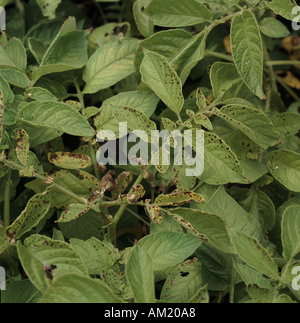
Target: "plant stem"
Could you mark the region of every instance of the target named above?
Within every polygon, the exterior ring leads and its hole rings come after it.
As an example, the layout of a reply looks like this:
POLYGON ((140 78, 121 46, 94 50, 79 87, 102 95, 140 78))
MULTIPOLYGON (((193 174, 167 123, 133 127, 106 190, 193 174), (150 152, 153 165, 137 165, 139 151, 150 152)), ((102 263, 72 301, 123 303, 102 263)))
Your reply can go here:
POLYGON ((95 0, 92 0, 93 4, 95 5, 98 10, 102 20, 103 24, 106 24, 107 22, 106 16, 104 11, 100 3, 95 0))
POLYGON ((276 76, 275 77, 277 82, 292 96, 296 101, 300 102, 300 97, 286 84, 285 83, 280 77, 276 76))
POLYGON ((232 56, 225 54, 215 52, 207 50, 205 51, 206 55, 211 56, 222 59, 222 60, 231 61, 229 62, 234 62, 233 58, 232 57, 232 56))
MULTIPOLYGON (((117 225, 121 218, 128 205, 127 203, 123 204, 122 204, 119 209, 114 218, 114 220, 112 224, 114 232, 116 237, 116 231, 117 225)), ((141 172, 137 179, 131 188, 128 194, 132 193, 134 187, 142 182, 143 178, 143 172, 141 172)), ((150 169, 151 165, 150 163, 146 169, 146 171, 150 169)), ((111 243, 115 245, 116 241, 116 239, 111 243)))
POLYGON ((235 295, 235 286, 236 276, 236 272, 234 266, 234 255, 231 255, 232 259, 232 263, 231 276, 230 285, 229 300, 232 305, 234 303, 235 295))
POLYGON ((10 224, 10 198, 11 180, 11 169, 9 169, 5 183, 4 200, 4 227, 7 228, 10 224))
MULTIPOLYGON (((100 172, 98 166, 98 165, 95 154, 95 150, 91 142, 89 140, 88 146, 89 144, 89 149, 91 157, 91 159, 95 175, 98 180, 102 179, 101 178, 100 172)), ((83 108, 81 110, 82 114, 85 109, 84 95, 80 89, 80 87, 77 80, 75 80, 74 83, 80 103, 82 107, 83 108)))
POLYGON ((204 181, 200 181, 193 190, 194 192, 198 190, 205 182, 204 181))
POLYGON ((140 215, 133 211, 129 208, 127 208, 127 211, 137 218, 139 220, 145 224, 145 225, 150 226, 150 223, 148 222, 140 216, 140 215))
MULTIPOLYGON (((276 74, 274 72, 272 65, 268 65, 269 76, 270 76, 271 87, 270 91, 274 90, 274 91, 278 92, 278 89, 276 79, 276 74)), ((264 55, 266 59, 267 62, 271 61, 270 60, 270 56, 268 52, 268 50, 265 44, 263 42, 264 51, 264 55)))
POLYGON ((90 141, 89 143, 89 147, 90 151, 91 159, 93 166, 95 175, 98 180, 102 179, 101 178, 100 172, 98 166, 97 159, 96 161, 95 151, 93 146, 90 141))
POLYGON ((266 62, 266 65, 271 66, 289 65, 300 65, 300 61, 291 61, 293 60, 287 61, 272 61, 270 60, 266 62))
MULTIPOLYGON (((51 185, 61 192, 69 196, 74 199, 78 202, 82 204, 88 205, 88 201, 84 198, 81 197, 57 183, 53 182, 51 185)), ((28 169, 27 168, 14 163, 14 162, 4 159, 0 159, 0 161, 10 168, 15 169, 20 171, 20 170, 24 171, 28 171, 28 169)), ((50 178, 36 173, 32 176, 44 182, 48 180, 50 178)))
POLYGON ((23 13, 24 15, 24 6, 21 0, 15 0, 15 4, 16 8, 18 8, 22 15, 23 13))
POLYGON ((270 113, 271 103, 272 95, 272 91, 270 88, 267 92, 267 96, 265 108, 265 113, 268 114, 270 113))
MULTIPOLYGON (((236 12, 232 14, 224 16, 224 17, 211 23, 209 27, 208 25, 208 32, 209 32, 215 27, 221 24, 226 23, 226 22, 231 20, 235 17, 240 15, 246 10, 243 10, 236 12)), ((259 10, 259 8, 251 8, 246 11, 254 12, 259 10)), ((210 22, 212 21, 208 21, 206 22, 210 22)))
MULTIPOLYGON (((112 199, 106 196, 102 197, 107 200, 109 201, 105 202, 101 202, 100 205, 100 206, 104 206, 106 205, 110 206, 115 205, 120 205, 125 203, 123 202, 115 201, 112 199)), ((151 224, 148 222, 143 218, 135 212, 129 208, 126 210, 133 215, 141 221, 148 226, 151 224)), ((146 205, 145 203, 141 202, 135 204, 138 205, 145 207, 146 205)), ((126 201, 125 204, 127 204, 126 201)), ((127 206, 129 206, 128 204, 127 206)))
MULTIPOLYGON (((123 204, 122 204, 119 209, 115 216, 114 221, 116 225, 120 220, 125 210, 128 205, 127 203, 123 204)), ((142 174, 140 174, 130 190, 128 194, 132 193, 134 187, 142 182, 143 178, 143 172, 140 173, 142 174)), ((147 169, 150 168, 149 165, 147 169)))

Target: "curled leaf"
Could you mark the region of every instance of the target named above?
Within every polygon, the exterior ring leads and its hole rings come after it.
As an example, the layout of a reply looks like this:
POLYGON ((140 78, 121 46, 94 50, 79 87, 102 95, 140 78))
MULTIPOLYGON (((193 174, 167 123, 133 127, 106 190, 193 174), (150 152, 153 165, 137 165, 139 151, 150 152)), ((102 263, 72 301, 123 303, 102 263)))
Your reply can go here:
POLYGON ((161 195, 156 198, 155 203, 156 205, 165 206, 177 206, 188 203, 192 202, 196 202, 199 203, 204 201, 204 197, 201 195, 197 193, 193 192, 176 192, 169 194, 165 195, 161 195))
POLYGON ((145 190, 142 185, 138 184, 139 185, 134 186, 130 193, 127 195, 127 199, 130 204, 134 204, 135 203, 145 195, 145 190))

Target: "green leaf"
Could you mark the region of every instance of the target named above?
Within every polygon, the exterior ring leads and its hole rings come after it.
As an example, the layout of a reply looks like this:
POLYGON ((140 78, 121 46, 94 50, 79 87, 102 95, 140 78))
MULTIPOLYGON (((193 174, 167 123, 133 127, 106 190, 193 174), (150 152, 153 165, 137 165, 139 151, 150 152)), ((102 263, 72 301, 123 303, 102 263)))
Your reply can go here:
POLYGON ((21 109, 20 114, 23 123, 29 123, 30 125, 37 126, 54 130, 62 131, 71 135, 78 136, 93 136, 95 133, 87 121, 74 109, 67 104, 59 103, 55 103, 51 101, 41 101, 37 102, 32 102, 26 105, 21 109))
POLYGON ((206 6, 202 4, 199 0, 187 0, 183 2, 179 0, 165 0, 162 2, 159 0, 152 0, 148 6, 145 11, 148 16, 153 20, 155 25, 158 25, 164 27, 178 27, 189 26, 201 23, 212 18, 212 14, 211 13, 206 6))
POLYGON ((269 289, 273 288, 272 287, 271 283, 261 274, 247 265, 237 262, 236 261, 234 266, 238 273, 241 277, 242 278, 246 285, 255 284, 262 288, 269 289))
POLYGON ((233 253, 233 251, 227 231, 225 222, 217 215, 208 213, 198 210, 183 208, 177 208, 173 209, 169 209, 168 213, 169 213, 185 228, 193 233, 197 236, 201 236, 201 239, 207 242, 218 249, 226 253, 233 253))
POLYGON ((47 50, 47 46, 42 42, 41 41, 36 39, 37 38, 30 37, 32 38, 28 38, 28 46, 32 54, 38 63, 41 64, 41 62, 47 50))
POLYGON ((126 263, 126 275, 130 286, 133 292, 135 301, 137 303, 155 303, 154 273, 154 268, 152 259, 150 255, 138 245, 136 245, 131 252, 126 263))
POLYGON ((50 278, 46 275, 43 269, 43 264, 40 260, 33 256, 33 255, 19 240, 17 243, 17 250, 20 261, 24 269, 33 285, 40 291, 44 291, 45 290, 50 286, 51 282, 50 278))
POLYGON ((19 304, 36 303, 39 298, 41 297, 41 293, 34 287, 28 279, 23 279, 25 280, 14 281, 10 282, 7 286, 6 291, 3 291, 1 297, 1 303, 6 304, 19 304))
POLYGON ((25 73, 19 71, 14 69, 1 69, 0 71, 0 75, 9 83, 17 87, 23 88, 27 88, 29 85, 29 80, 25 73))
POLYGON ((216 62, 213 65, 210 72, 210 76, 213 92, 214 98, 222 99, 223 102, 236 98, 248 101, 248 105, 246 106, 256 107, 252 105, 256 102, 256 97, 249 89, 245 84, 240 75, 235 65, 231 63, 216 62), (251 104, 249 102, 254 102, 251 104))
POLYGON ((245 211, 232 197, 228 195, 223 187, 220 187, 212 196, 206 203, 203 210, 210 213, 214 213, 220 216, 224 220, 226 224, 229 229, 235 229, 255 238, 259 241, 265 246, 266 244, 264 241, 264 233, 262 229, 261 225, 255 216, 245 211))
POLYGON ((63 100, 69 97, 64 86, 64 85, 59 82, 54 80, 54 79, 44 77, 40 79, 39 79, 37 83, 36 82, 36 87, 39 87, 47 90, 53 95, 60 100, 63 100))
MULTIPOLYGON (((89 198, 94 191, 101 191, 101 184, 99 180, 93 176, 83 171, 78 170, 74 175, 70 172, 66 170, 62 170, 51 175, 55 183, 72 192, 80 197, 89 198)), ((71 197, 67 195, 63 194, 59 190, 54 187, 51 192, 51 202, 54 207, 58 208, 67 207, 73 203, 78 203, 78 201, 71 197)), ((25 185, 27 188, 31 189, 37 193, 43 192, 47 185, 43 183, 43 181, 37 179, 25 185)))
POLYGON ((238 129, 245 134, 254 142, 258 145, 265 149, 275 145, 279 142, 276 134, 275 129, 271 121, 261 110, 239 105, 233 104, 231 105, 226 105, 220 110, 215 108, 211 111, 216 115, 220 117, 233 126, 238 129))
POLYGON ((86 63, 88 59, 87 52, 87 35, 85 31, 71 31, 64 34, 58 34, 47 50, 42 59, 39 67, 33 70, 32 74, 32 78, 34 82, 44 75, 54 73, 67 71, 82 68, 86 63))
POLYGON ((62 223, 66 223, 77 219, 88 212, 90 209, 90 207, 86 205, 82 204, 71 204, 67 209, 63 211, 60 217, 56 222, 62 223))
POLYGON ((136 24, 140 33, 146 38, 152 35, 154 31, 154 25, 152 21, 144 12, 145 6, 146 8, 151 1, 152 0, 138 0, 134 3, 133 8, 133 13, 135 21, 136 24))
POLYGON ((280 15, 285 18, 289 20, 293 20, 295 17, 293 14, 293 10, 297 5, 297 3, 293 0, 271 0, 273 1, 269 2, 266 3, 269 8, 273 10, 276 14, 280 15))
POLYGON ((99 216, 99 212, 93 211, 95 210, 90 210, 85 214, 77 219, 68 223, 59 223, 59 228, 63 234, 66 239, 76 238, 84 240, 88 240, 92 237, 102 240, 104 237, 105 232, 105 228, 104 228, 107 223, 99 216))
POLYGON ((122 22, 118 23, 114 22, 115 23, 108 23, 99 27, 95 28, 89 36, 88 38, 89 48, 91 54, 95 52, 98 48, 104 44, 112 42, 117 42, 121 39, 126 38, 130 33, 130 24, 127 22, 122 22), (116 31, 118 30, 122 31, 121 32, 117 34, 116 31))
POLYGON ((3 99, 4 105, 11 104, 13 103, 14 99, 14 94, 11 89, 8 83, 3 77, 4 76, 0 75, 0 93, 2 93, 3 97, 3 99))
POLYGON ((207 286, 206 286, 199 288, 199 290, 189 299, 188 303, 193 303, 197 304, 202 303, 209 303, 209 293, 207 289, 207 286))
POLYGON ((18 254, 24 269, 29 278, 36 288, 43 292, 51 285, 52 280, 67 273, 72 274, 88 275, 87 269, 81 258, 70 245, 64 242, 56 240, 53 240, 45 236, 39 235, 32 235, 24 241, 24 245, 20 242, 17 243, 18 254))
POLYGON ((300 251, 300 207, 296 205, 292 205, 287 208, 284 212, 282 216, 282 234, 283 252, 283 256, 288 260, 295 258, 300 251))
POLYGON ((9 1, 10 0, 1 0, 0 3, 1 6, 4 7, 6 6, 9 1))
MULTIPOLYGON (((151 138, 151 131, 157 129, 155 123, 144 115, 143 113, 137 110, 131 108, 125 107, 120 107, 114 111, 110 111, 113 115, 114 120, 110 120, 103 125, 102 124, 100 130, 113 130, 118 138, 121 134, 119 132, 119 124, 122 122, 127 122, 127 132, 133 131, 138 129, 145 131, 149 139, 151 138)), ((123 131, 121 126, 121 133, 123 131)))
POLYGON ((57 97, 52 94, 51 92, 44 88, 38 87, 32 87, 26 91, 26 95, 32 100, 41 101, 58 101, 57 97))
MULTIPOLYGON (((20 161, 17 156, 16 148, 15 150, 11 150, 8 156, 8 159, 12 161, 14 163, 18 165, 15 168, 14 165, 9 166, 11 169, 18 170, 20 175, 21 176, 30 177, 34 177, 36 173, 42 175, 44 171, 42 166, 36 155, 31 151, 29 149, 28 154, 29 155, 25 157, 28 158, 27 168, 20 170, 18 166, 22 166, 24 166, 20 161)), ((48 186, 45 186, 45 191, 47 187, 48 186)), ((42 193, 43 191, 39 192, 42 193)))
POLYGON ((21 71, 25 71, 27 64, 27 58, 26 51, 21 41, 18 39, 14 37, 5 45, 0 47, 0 66, 10 67, 13 68, 17 69, 21 71))
POLYGON ((144 56, 144 49, 151 51, 166 57, 172 68, 176 70, 182 81, 185 82, 191 71, 202 58, 203 60, 205 53, 205 49, 207 34, 206 30, 194 36, 190 33, 182 29, 170 29, 172 30, 167 30, 156 33, 150 37, 141 42, 137 51, 135 61, 136 71, 139 75, 141 66, 144 56))
POLYGON ((251 285, 248 285, 246 289, 251 298, 256 302, 254 303, 272 303, 273 300, 275 295, 275 289, 273 288, 269 289, 263 288, 260 287, 255 284, 251 285))
POLYGON ((232 229, 230 229, 229 232, 233 245, 237 252, 240 258, 245 261, 247 265, 256 270, 262 274, 274 279, 277 280, 279 279, 278 267, 267 250, 254 238, 249 236, 242 232, 232 229))
POLYGON ((50 19, 55 18, 55 12, 58 6, 61 2, 61 0, 50 0, 52 1, 44 0, 36 0, 42 12, 42 13, 45 17, 49 17, 50 19))
MULTIPOLYGON (((253 162, 253 160, 258 158, 259 154, 261 151, 261 147, 256 144, 246 135, 239 130, 235 130, 237 131, 228 132, 228 136, 226 136, 226 142, 228 145, 237 156, 240 160, 241 165, 244 162, 248 163, 249 162, 253 162)), ((263 165, 259 163, 258 162, 259 168, 255 167, 251 167, 253 171, 259 170, 264 168, 265 173, 263 175, 267 173, 267 168, 263 165)), ((222 119, 222 123, 223 125, 223 121, 222 119)))
POLYGON ((204 179, 207 184, 216 185, 222 184, 226 184, 230 182, 236 182, 245 181, 244 173, 239 161, 236 156, 231 150, 229 146, 220 138, 216 135, 212 133, 205 132, 205 138, 204 155, 207 167, 205 167, 204 174, 200 177, 204 179))
POLYGON ((206 42, 208 34, 208 32, 205 28, 205 30, 198 34, 194 36, 182 50, 178 54, 172 61, 171 64, 177 72, 180 78, 184 84, 193 69, 204 57, 205 55, 206 42))
POLYGON ((167 302, 172 303, 186 303, 196 294, 203 284, 201 274, 201 263, 197 258, 193 258, 182 263, 172 270, 168 276, 163 286, 161 293, 160 299, 167 302))
POLYGON ((272 231, 275 225, 276 221, 276 211, 273 203, 271 199, 262 191, 256 189, 252 187, 243 201, 239 201, 240 205, 243 206, 246 211, 256 216, 266 231, 272 231))
POLYGON ((106 100, 101 107, 100 112, 95 118, 95 126, 98 131, 106 129, 114 130, 117 133, 119 125, 115 117, 115 114, 122 106, 142 112, 147 118, 150 118, 154 112, 159 101, 159 99, 154 93, 141 91, 133 91, 131 92, 127 92, 121 93, 106 100))
POLYGON ((41 194, 38 194, 32 197, 28 202, 25 209, 21 214, 6 230, 7 235, 12 239, 18 239, 25 233, 29 231, 39 223, 47 213, 49 211, 50 205, 51 196, 49 188, 47 191, 41 194))
POLYGON ((154 271, 162 270, 171 266, 177 265, 193 254, 196 249, 201 245, 201 241, 198 238, 181 233, 175 232, 158 232, 147 236, 139 241, 139 246, 152 257, 154 265, 154 271))
POLYGON ((70 241, 71 245, 75 250, 82 258, 89 271, 89 275, 97 275, 101 274, 103 269, 108 269, 112 267, 120 258, 120 254, 118 250, 110 243, 105 241, 101 241, 93 237, 85 241, 77 239, 71 239, 70 241))
POLYGON ((276 129, 280 136, 281 137, 293 135, 295 135, 299 132, 300 128, 300 115, 294 113, 284 112, 285 113, 281 113, 274 115, 271 119, 276 129))
POLYGON ((27 123, 22 120, 18 120, 17 125, 18 128, 21 128, 25 130, 29 136, 30 145, 31 147, 35 147, 41 144, 45 143, 54 139, 61 136, 63 132, 56 129, 48 128, 44 128, 38 125, 34 125, 29 123, 27 123))
POLYGON ((276 19, 271 17, 266 17, 268 18, 264 18, 260 23, 260 28, 263 34, 269 37, 274 38, 282 38, 286 37, 290 35, 290 32, 283 23, 276 19))
POLYGON ((154 221, 151 222, 150 229, 151 234, 154 233, 162 231, 182 232, 183 232, 183 229, 181 225, 175 220, 173 216, 168 214, 164 212, 164 210, 159 208, 161 219, 162 220, 159 224, 159 222, 155 223, 154 221))
POLYGON ((274 151, 269 154, 268 168, 275 179, 278 181, 288 189, 295 192, 300 192, 300 185, 299 187, 300 179, 300 154, 287 150, 277 150, 279 151, 274 151))
POLYGON ((190 33, 182 29, 172 29, 160 31, 147 38, 140 43, 138 49, 136 53, 135 61, 136 71, 138 74, 140 71, 140 66, 142 63, 144 56, 144 49, 154 52, 163 56, 167 58, 172 67, 174 66, 171 62, 175 60, 178 55, 180 55, 181 51, 186 47, 193 38, 190 33))
POLYGON ((230 282, 232 278, 232 255, 226 254, 213 247, 209 244, 204 243, 201 247, 197 249, 195 255, 201 262, 202 268, 201 272, 202 280, 203 284, 207 284, 210 291, 218 291, 222 290, 225 291, 229 291, 230 282))
POLYGON ((149 86, 162 101, 174 112, 178 115, 182 109, 184 103, 184 99, 182 91, 182 85, 181 81, 176 73, 169 64, 166 58, 158 54, 149 51, 145 51, 144 54, 145 56, 141 66, 142 81, 149 86))
POLYGON ((101 280, 88 278, 77 274, 67 274, 56 279, 47 291, 46 290, 39 302, 42 303, 103 303, 122 303, 122 300, 115 295, 111 289, 104 283, 101 280))
POLYGON ((86 86, 83 92, 86 93, 95 93, 103 89, 109 88, 111 86, 124 79, 128 76, 134 73, 134 54, 138 45, 138 40, 132 39, 134 40, 126 40, 105 44, 98 48, 96 52, 91 56, 83 72, 83 78, 86 83, 86 86))
POLYGON ((232 22, 231 33, 231 42, 234 60, 238 70, 245 83, 253 93, 262 99, 265 97, 262 86, 263 74, 263 49, 262 40, 256 19, 252 13, 248 11, 244 11, 241 15, 235 16, 232 22))
MULTIPOLYGON (((139 111, 143 113, 146 117, 150 118, 154 112, 159 101, 159 98, 154 94, 150 92, 140 91, 133 91, 121 93, 110 98, 105 101, 101 107, 101 111, 110 109, 114 109, 114 107, 126 106, 139 111)), ((104 117, 103 113, 101 117, 104 117)))
POLYGON ((196 91, 196 103, 200 111, 203 111, 207 106, 207 100, 205 96, 199 87, 196 91))

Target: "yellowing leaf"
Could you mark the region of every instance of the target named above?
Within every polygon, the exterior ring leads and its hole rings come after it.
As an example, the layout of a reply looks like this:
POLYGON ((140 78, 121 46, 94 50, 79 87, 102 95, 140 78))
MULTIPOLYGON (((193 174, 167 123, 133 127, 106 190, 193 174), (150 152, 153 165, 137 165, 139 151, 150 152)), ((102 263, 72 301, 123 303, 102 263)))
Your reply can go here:
POLYGON ((146 206, 148 212, 150 217, 154 223, 162 223, 163 220, 161 212, 160 213, 160 208, 157 206, 152 205, 147 203, 146 206))
MULTIPOLYGON (((288 53, 291 60, 295 61, 299 61, 300 59, 300 37, 298 37, 294 35, 290 36, 289 36, 283 39, 283 46, 288 53)), ((300 68, 300 66, 298 65, 294 65, 295 66, 293 67, 300 68)))
POLYGON ((18 159, 23 166, 27 166, 28 162, 29 155, 29 137, 25 130, 21 129, 19 129, 15 131, 13 135, 16 140, 16 154, 18 159))
POLYGON ((82 169, 87 168, 90 164, 91 162, 90 157, 83 154, 77 154, 66 152, 57 152, 53 154, 49 154, 48 158, 50 162, 57 166, 61 168, 68 169, 82 169))
POLYGON ((192 202, 193 201, 199 203, 204 201, 204 197, 201 195, 197 193, 193 192, 176 192, 169 194, 165 195, 161 195, 156 198, 155 203, 156 205, 165 206, 178 206, 183 204, 192 202))
POLYGON ((285 77, 280 77, 284 82, 285 83, 290 87, 295 89, 300 90, 300 79, 293 75, 293 73, 289 71, 287 71, 287 73, 285 77))
POLYGON ((224 39, 224 44, 226 51, 228 54, 232 54, 232 50, 231 46, 230 35, 227 35, 224 39))

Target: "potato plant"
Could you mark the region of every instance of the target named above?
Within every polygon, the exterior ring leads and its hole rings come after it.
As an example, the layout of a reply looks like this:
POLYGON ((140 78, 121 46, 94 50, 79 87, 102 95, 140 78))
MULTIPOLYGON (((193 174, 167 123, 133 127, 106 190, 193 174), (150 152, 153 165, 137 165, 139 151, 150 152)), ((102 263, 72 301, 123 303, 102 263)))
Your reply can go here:
MULTIPOLYGON (((95 0, 91 1, 69 0, 1 0, 0 4, 6 10, 6 29, 1 31, 0 43, 0 267, 5 274, 5 284, 1 281, 1 303, 239 303, 296 303, 300 301, 300 182, 299 130, 300 126, 300 60, 299 9, 295 0, 95 0), (154 130, 202 131, 204 171, 200 176, 185 176, 188 165, 143 163, 139 155, 137 164, 101 164, 97 156, 103 144, 97 140, 97 133, 104 130, 116 132, 120 122, 127 122, 128 132, 141 129, 148 135, 154 130)), ((119 135, 116 144, 124 148, 124 136, 119 135)), ((195 152, 196 141, 190 143, 195 152)))

